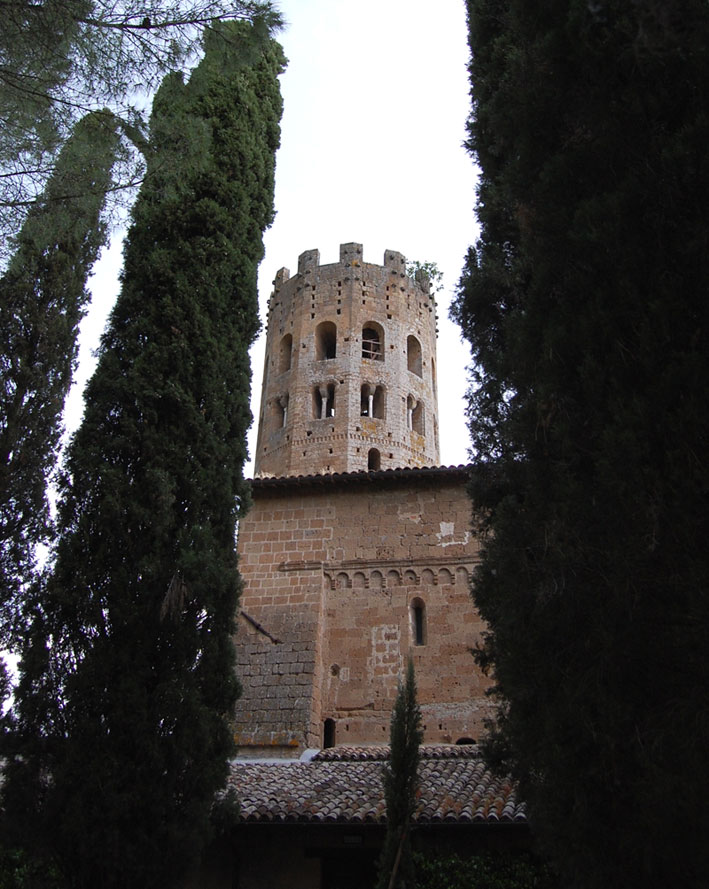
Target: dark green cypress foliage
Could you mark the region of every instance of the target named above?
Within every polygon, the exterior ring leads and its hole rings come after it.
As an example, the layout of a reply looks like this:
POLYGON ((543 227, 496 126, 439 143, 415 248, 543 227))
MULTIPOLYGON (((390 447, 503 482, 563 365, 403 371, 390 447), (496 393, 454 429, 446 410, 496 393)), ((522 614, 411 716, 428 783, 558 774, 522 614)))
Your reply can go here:
POLYGON ((415 876, 410 837, 410 825, 417 803, 419 748, 423 738, 420 709, 418 705, 413 661, 409 660, 404 681, 400 682, 391 719, 390 744, 390 758, 383 771, 383 780, 387 813, 387 829, 385 843, 379 860, 377 889, 406 889, 415 886, 415 876))
POLYGON ((502 708, 490 749, 521 778, 536 830, 572 886, 704 886, 709 882, 709 813, 704 796, 709 777, 709 548, 707 444, 709 440, 709 153, 709 8, 703 0, 685 2, 552 0, 543 4, 469 0, 473 110, 469 142, 482 171, 479 193, 480 241, 468 257, 456 310, 477 362, 470 398, 471 429, 480 464, 471 488, 475 509, 487 516, 486 548, 473 586, 476 603, 491 627, 479 659, 493 667, 502 708))
POLYGON ((78 327, 89 298, 86 288, 87 278, 107 235, 100 218, 109 186, 118 144, 115 122, 111 114, 95 112, 80 120, 58 158, 57 165, 38 205, 32 210, 16 240, 16 250, 8 268, 0 280, 0 643, 12 646, 20 594, 32 577, 36 547, 48 540, 47 482, 54 469, 62 430, 61 418, 76 359, 78 327))
POLYGON ((19 756, 10 762, 6 803, 20 832, 59 866, 67 885, 75 887, 161 887, 172 884, 198 856, 209 834, 209 817, 215 791, 224 784, 231 741, 229 719, 238 691, 231 640, 239 586, 235 549, 235 522, 249 494, 243 478, 250 381, 248 349, 258 329, 256 271, 263 252, 262 233, 273 219, 274 168, 282 104, 277 79, 284 62, 280 47, 269 39, 254 50, 251 25, 215 27, 207 33, 205 57, 185 86, 178 74, 167 79, 153 105, 151 170, 136 204, 126 246, 121 292, 102 342, 97 370, 88 388, 85 418, 69 448, 59 510, 62 528, 55 568, 44 598, 36 601, 32 634, 22 665, 16 732, 19 756), (34 795, 30 819, 21 814, 28 790, 34 795))

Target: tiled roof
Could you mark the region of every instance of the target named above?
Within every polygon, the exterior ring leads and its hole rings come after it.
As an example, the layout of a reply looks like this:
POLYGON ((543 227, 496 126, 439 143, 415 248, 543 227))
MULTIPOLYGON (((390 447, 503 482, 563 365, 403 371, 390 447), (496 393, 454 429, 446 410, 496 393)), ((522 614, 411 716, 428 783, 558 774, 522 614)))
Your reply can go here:
POLYGON ((453 466, 405 467, 382 470, 363 471, 292 476, 260 476, 250 480, 254 492, 265 489, 298 486, 321 486, 337 484, 364 484, 388 482, 399 482, 425 478, 440 479, 444 478, 465 481, 470 477, 471 467, 468 463, 453 466))
MULTIPOLYGON (((389 747, 385 745, 366 745, 359 746, 349 745, 342 745, 319 750, 313 758, 315 761, 372 760, 385 761, 389 756, 389 747)), ((480 759, 479 749, 475 746, 462 744, 440 744, 438 745, 422 745, 419 749, 420 759, 480 759)))
MULTIPOLYGON (((240 803, 241 818, 246 822, 269 823, 312 823, 383 824, 387 818, 381 778, 387 748, 333 748, 318 754, 311 762, 233 762, 228 784, 236 790, 240 803)), ((517 799, 512 781, 495 777, 487 768, 475 748, 436 747, 423 748, 419 771, 419 800, 414 820, 418 825, 526 823, 525 806, 517 799)))

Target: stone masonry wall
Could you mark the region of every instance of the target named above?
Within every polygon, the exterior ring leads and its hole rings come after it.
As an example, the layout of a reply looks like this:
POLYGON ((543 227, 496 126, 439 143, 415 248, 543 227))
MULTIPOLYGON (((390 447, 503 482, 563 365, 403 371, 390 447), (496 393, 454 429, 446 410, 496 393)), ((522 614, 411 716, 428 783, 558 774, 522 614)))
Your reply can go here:
POLYGON ((463 469, 440 468, 259 481, 254 482, 254 507, 241 523, 239 535, 240 569, 245 582, 237 639, 238 671, 245 690, 236 710, 236 737, 242 755, 295 755, 307 747, 322 747, 325 720, 336 744, 369 744, 386 742, 397 682, 409 653, 415 664, 426 743, 454 742, 462 738, 478 739, 491 706, 484 693, 488 683, 475 666, 469 651, 484 628, 469 596, 469 578, 477 556, 463 469))

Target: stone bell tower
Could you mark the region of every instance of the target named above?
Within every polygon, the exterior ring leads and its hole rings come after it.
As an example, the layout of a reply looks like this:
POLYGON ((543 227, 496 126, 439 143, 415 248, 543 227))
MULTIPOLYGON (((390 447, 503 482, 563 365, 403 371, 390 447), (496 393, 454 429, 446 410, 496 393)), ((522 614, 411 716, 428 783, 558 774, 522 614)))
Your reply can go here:
POLYGON ((297 273, 292 277, 285 267, 277 273, 268 309, 267 336, 258 441, 255 456, 255 477, 282 477, 438 465, 439 457, 436 372, 436 309, 426 278, 409 279, 403 254, 386 250, 382 266, 362 261, 362 244, 341 244, 339 262, 320 266, 318 249, 300 254, 297 273))
POLYGON ((402 254, 386 250, 383 265, 362 262, 362 244, 341 244, 339 262, 320 266, 318 250, 301 253, 296 275, 279 270, 269 304, 264 377, 251 510, 239 520, 239 568, 243 581, 236 646, 237 669, 243 692, 234 713, 234 738, 241 757, 296 758, 309 748, 386 743, 398 682, 410 657, 415 665, 425 743, 467 743, 479 737, 493 707, 486 693, 489 682, 469 657, 485 628, 470 598, 470 579, 478 559, 479 539, 471 532, 471 507, 466 491, 468 467, 439 467, 436 385, 436 308, 426 280, 409 278, 402 254))

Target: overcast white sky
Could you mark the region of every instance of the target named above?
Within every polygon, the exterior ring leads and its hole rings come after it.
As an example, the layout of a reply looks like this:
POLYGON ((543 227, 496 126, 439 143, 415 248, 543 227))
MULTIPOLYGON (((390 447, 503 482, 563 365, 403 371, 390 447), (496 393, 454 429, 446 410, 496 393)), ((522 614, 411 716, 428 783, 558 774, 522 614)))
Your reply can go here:
MULTIPOLYGON (((475 168, 462 146, 468 109, 467 52, 464 0, 329 0, 281 0, 279 5, 288 24, 279 37, 290 63, 280 80, 285 104, 276 176, 276 220, 265 236, 266 252, 259 275, 262 318, 276 271, 284 265, 295 272, 299 253, 318 247, 322 264, 338 261, 340 242, 362 242, 365 261, 382 263, 385 248, 400 251, 410 259, 436 262, 444 274, 445 289, 439 296, 439 415, 442 465, 460 463, 468 460, 463 398, 470 352, 446 314, 469 246, 475 240, 477 229, 474 217, 475 168)), ((75 423, 82 405, 80 392, 92 367, 91 354, 116 295, 121 258, 120 244, 116 238, 93 280, 94 305, 83 326, 81 366, 67 415, 75 423)), ((263 361, 263 339, 253 348, 253 414, 257 417, 263 361)), ((250 452, 256 444, 253 429, 250 452)))

